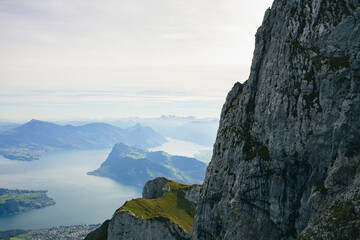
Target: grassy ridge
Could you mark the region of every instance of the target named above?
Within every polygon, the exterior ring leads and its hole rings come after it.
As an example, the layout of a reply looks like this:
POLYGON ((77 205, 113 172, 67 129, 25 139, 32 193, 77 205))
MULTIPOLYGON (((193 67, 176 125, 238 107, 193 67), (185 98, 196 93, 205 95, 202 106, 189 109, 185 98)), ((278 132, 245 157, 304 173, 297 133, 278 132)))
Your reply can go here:
POLYGON ((184 198, 184 193, 180 190, 190 187, 194 185, 188 185, 180 184, 176 182, 168 182, 167 184, 171 189, 171 191, 164 193, 164 195, 156 199, 146 199, 140 198, 131 200, 126 202, 118 211, 130 211, 137 217, 141 217, 145 219, 160 217, 164 217, 169 219, 176 224, 177 224, 187 232, 191 231, 193 227, 194 223, 195 208, 194 205, 184 198))

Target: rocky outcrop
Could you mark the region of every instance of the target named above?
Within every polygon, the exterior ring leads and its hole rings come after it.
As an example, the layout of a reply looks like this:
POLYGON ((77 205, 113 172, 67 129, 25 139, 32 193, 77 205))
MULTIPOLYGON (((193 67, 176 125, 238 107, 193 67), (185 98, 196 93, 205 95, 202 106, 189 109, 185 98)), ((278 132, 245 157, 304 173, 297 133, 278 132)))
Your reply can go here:
POLYGON ((134 199, 127 202, 115 212, 111 220, 105 221, 101 227, 88 234, 86 239, 97 240, 110 239, 108 240, 129 239, 142 239, 146 240, 155 239, 190 239, 192 229, 194 221, 195 209, 198 202, 201 188, 200 185, 186 185, 175 182, 162 177, 146 182, 143 191, 143 198, 134 199))
POLYGON ((200 197, 201 186, 199 185, 192 185, 191 187, 182 189, 182 193, 184 194, 184 198, 195 206, 199 203, 200 197))
POLYGON ((302 239, 336 239, 340 236, 344 239, 358 239, 360 226, 359 202, 360 112, 360 0, 275 0, 271 8, 265 14, 262 26, 257 30, 255 51, 249 78, 244 84, 236 83, 228 95, 223 108, 212 160, 208 168, 195 218, 195 224, 192 239, 294 239, 298 237, 302 239))
MULTIPOLYGON (((165 192, 168 192, 172 190, 170 186, 166 184, 170 182, 172 182, 166 178, 162 177, 159 177, 152 180, 149 180, 145 185, 142 192, 142 197, 145 199, 155 199, 160 197, 164 195, 165 192)), ((199 185, 192 185, 191 187, 187 187, 180 190, 184 194, 184 198, 195 205, 197 205, 199 201, 201 186, 199 185)))
POLYGON ((193 224, 196 204, 198 203, 200 191, 200 185, 184 185, 174 182, 162 177, 146 182, 143 191, 143 199, 134 199, 126 203, 119 209, 115 213, 109 224, 108 235, 108 240, 123 239, 190 239, 191 231, 193 224))
POLYGON ((180 227, 176 224, 173 223, 170 219, 161 217, 156 218, 144 219, 140 217, 137 217, 128 211, 120 211, 115 213, 110 223, 108 230, 108 240, 117 240, 121 239, 132 240, 142 239, 146 240, 169 239, 169 240, 174 239, 189 239, 189 235, 180 227))
POLYGON ((170 191, 170 187, 165 184, 171 181, 166 178, 162 177, 159 177, 152 180, 147 181, 145 185, 144 186, 142 193, 142 197, 146 199, 154 199, 160 197, 166 192, 170 191))

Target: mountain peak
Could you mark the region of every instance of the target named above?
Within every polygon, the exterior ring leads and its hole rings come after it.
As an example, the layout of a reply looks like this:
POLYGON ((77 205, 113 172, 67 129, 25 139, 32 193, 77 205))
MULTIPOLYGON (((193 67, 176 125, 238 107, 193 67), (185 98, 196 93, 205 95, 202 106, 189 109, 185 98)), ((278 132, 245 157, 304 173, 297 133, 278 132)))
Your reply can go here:
POLYGON ((59 126, 55 124, 50 122, 34 119, 30 120, 30 121, 26 123, 19 127, 34 127, 51 126, 59 126))
POLYGON ((35 119, 32 119, 28 122, 26 123, 31 124, 35 124, 39 123, 43 123, 46 121, 43 121, 35 119))

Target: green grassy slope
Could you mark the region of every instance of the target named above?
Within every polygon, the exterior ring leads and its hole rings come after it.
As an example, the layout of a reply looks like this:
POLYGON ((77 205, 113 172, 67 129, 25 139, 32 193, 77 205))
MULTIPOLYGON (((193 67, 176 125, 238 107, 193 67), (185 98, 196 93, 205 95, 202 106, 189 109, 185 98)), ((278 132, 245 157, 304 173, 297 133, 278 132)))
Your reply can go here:
POLYGON ((167 184, 171 189, 171 191, 166 193, 162 196, 156 199, 147 199, 139 198, 128 201, 120 208, 116 211, 129 211, 133 213, 136 217, 142 217, 143 219, 147 219, 160 217, 164 217, 169 219, 173 222, 177 224, 187 232, 191 231, 193 227, 194 223, 195 207, 192 203, 185 199, 184 194, 181 190, 192 186, 194 185, 188 185, 180 184, 176 182, 168 182, 167 184))

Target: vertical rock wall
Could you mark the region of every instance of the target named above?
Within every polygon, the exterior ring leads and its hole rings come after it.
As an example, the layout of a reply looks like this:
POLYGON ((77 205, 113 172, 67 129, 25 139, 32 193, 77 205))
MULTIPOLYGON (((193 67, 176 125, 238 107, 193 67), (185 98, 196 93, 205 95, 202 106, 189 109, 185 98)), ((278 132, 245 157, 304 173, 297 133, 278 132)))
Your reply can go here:
MULTIPOLYGON (((293 239, 299 236, 305 228, 315 236, 325 231, 312 226, 314 220, 330 210, 326 206, 334 205, 336 196, 345 196, 338 201, 354 206, 353 220, 360 216, 356 199, 359 194, 359 185, 354 182, 359 173, 360 133, 360 0, 275 0, 271 8, 265 14, 264 20, 256 35, 256 45, 249 79, 243 84, 237 83, 229 93, 223 108, 212 160, 208 168, 195 219, 192 239, 293 239)), ((303 238, 312 238, 311 234, 302 233, 303 238)), ((342 230, 346 237, 350 230, 342 230)), ((346 226, 346 220, 338 223, 346 226)))

